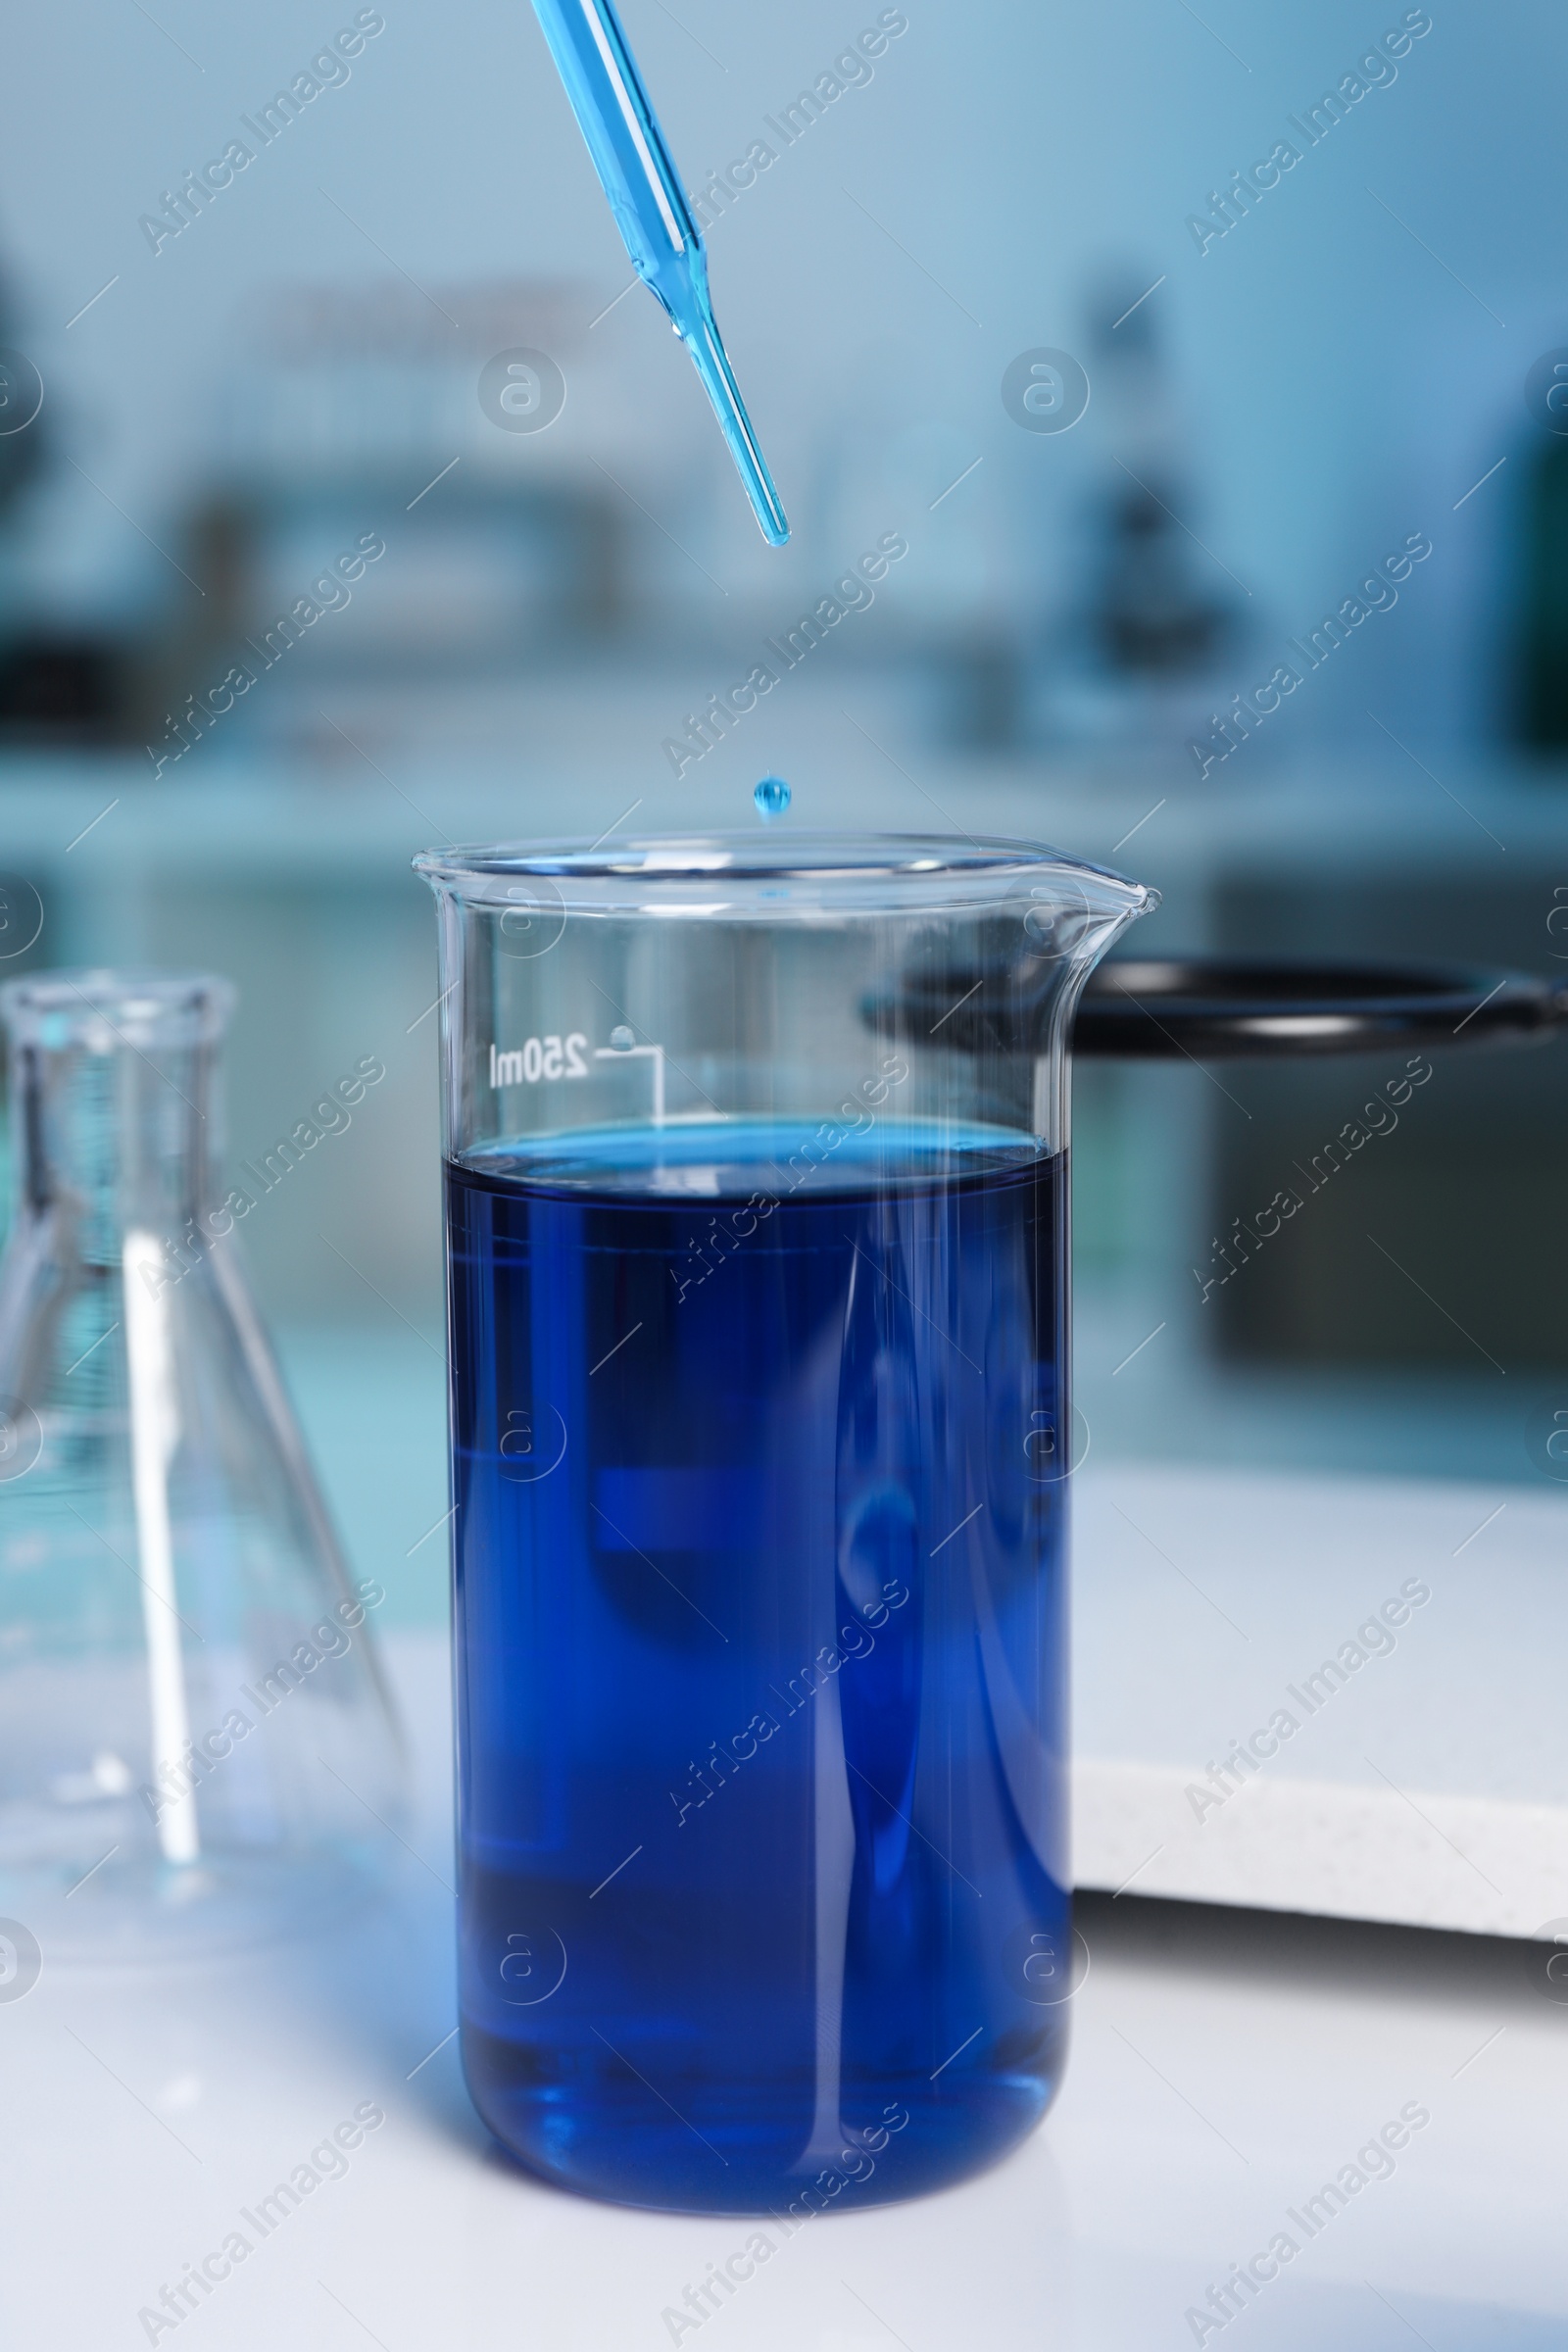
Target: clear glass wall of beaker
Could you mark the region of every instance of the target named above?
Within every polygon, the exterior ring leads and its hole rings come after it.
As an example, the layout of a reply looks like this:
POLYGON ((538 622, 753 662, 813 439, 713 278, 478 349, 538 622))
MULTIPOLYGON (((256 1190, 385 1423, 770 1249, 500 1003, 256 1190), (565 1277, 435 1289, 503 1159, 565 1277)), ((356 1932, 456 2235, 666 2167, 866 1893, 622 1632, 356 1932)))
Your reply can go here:
POLYGON ((347 1573, 245 1278, 236 1235, 257 1200, 222 1184, 219 1054, 233 994, 221 979, 162 972, 42 972, 0 990, 9 1044, 13 1215, 0 1270, 0 1909, 52 1956, 127 1960, 248 1942, 321 1914, 377 1870, 398 1794, 398 1744, 370 1641, 381 1586, 347 1573))
POLYGON ((794 836, 435 852, 416 861, 440 900, 449 1253, 464 2061, 476 2105, 501 2140, 533 2168, 590 2193, 657 2207, 801 2212, 905 2196, 965 2175, 1011 2146, 1045 2111, 1063 2063, 1068 1967, 1064 1580, 1068 1414, 1067 1036, 1088 969, 1152 893, 1029 844, 794 836))

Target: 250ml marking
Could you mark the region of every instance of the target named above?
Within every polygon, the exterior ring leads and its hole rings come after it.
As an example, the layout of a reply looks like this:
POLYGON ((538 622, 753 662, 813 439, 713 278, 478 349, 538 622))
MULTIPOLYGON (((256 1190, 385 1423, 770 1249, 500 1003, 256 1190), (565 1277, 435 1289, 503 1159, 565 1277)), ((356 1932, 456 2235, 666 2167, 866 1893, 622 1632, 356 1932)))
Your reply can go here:
POLYGON ((521 1083, 532 1083, 560 1078, 586 1078, 590 1073, 583 1054, 588 1042, 585 1033, 575 1032, 565 1035, 530 1036, 520 1049, 499 1053, 493 1041, 489 1050, 489 1082, 492 1090, 521 1083))
MULTIPOLYGON (((492 1041, 489 1050, 490 1088, 494 1091, 522 1083, 533 1084, 543 1080, 587 1078, 591 1074, 583 1054, 588 1043, 586 1033, 575 1033, 528 1038, 520 1049, 499 1052, 492 1041)), ((664 1052, 662 1044, 635 1045, 631 1030, 622 1027, 613 1032, 611 1046, 592 1049, 595 1061, 651 1061, 653 1084, 652 1118, 656 1128, 665 1124, 664 1052)))

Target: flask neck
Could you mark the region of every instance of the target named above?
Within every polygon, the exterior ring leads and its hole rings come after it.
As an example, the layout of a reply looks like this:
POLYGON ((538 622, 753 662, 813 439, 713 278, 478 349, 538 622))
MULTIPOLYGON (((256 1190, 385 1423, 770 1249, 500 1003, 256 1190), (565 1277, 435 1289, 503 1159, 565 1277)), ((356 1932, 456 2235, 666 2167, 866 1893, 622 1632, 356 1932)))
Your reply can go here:
POLYGON ((74 1230, 76 1251, 87 1258, 119 1258, 125 1232, 136 1229, 172 1242, 199 1219, 212 1201, 221 1152, 218 1060, 231 994, 222 981, 157 974, 53 974, 14 984, 2 1002, 11 1043, 15 1207, 18 1225, 64 1215, 74 1230))

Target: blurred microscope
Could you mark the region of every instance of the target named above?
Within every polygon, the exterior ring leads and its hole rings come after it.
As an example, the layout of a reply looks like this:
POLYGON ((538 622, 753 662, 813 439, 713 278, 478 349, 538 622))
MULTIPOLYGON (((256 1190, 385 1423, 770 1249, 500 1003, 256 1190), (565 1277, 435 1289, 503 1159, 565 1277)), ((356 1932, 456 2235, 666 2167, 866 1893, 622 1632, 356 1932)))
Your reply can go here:
POLYGON ((1068 530, 1073 553, 1053 612, 1033 649, 1024 703, 1027 734, 1036 742, 1064 750, 1166 751, 1192 736, 1214 707, 1243 632, 1237 594, 1223 584, 1221 564, 1203 549, 1191 526, 1200 505, 1179 391, 1161 339, 1157 294, 1148 294, 1146 272, 1107 274, 1088 298, 1087 369, 1093 389, 1093 481, 1068 530))

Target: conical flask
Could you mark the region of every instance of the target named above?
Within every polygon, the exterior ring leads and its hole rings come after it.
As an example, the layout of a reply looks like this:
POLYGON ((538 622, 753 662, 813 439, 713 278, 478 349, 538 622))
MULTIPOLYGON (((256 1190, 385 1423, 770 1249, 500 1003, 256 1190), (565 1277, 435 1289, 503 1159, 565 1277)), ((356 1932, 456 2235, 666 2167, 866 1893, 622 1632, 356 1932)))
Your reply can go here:
POLYGON ((247 1197, 221 1192, 219 1060, 233 990, 213 976, 100 970, 37 974, 0 989, 10 1047, 14 1214, 0 1269, 0 1914, 21 1924, 49 1957, 133 1958, 239 1944, 313 1919, 378 1871, 400 1800, 399 1737, 372 1647, 371 1621, 382 1588, 346 1570, 247 1283, 234 1231, 247 1197))

